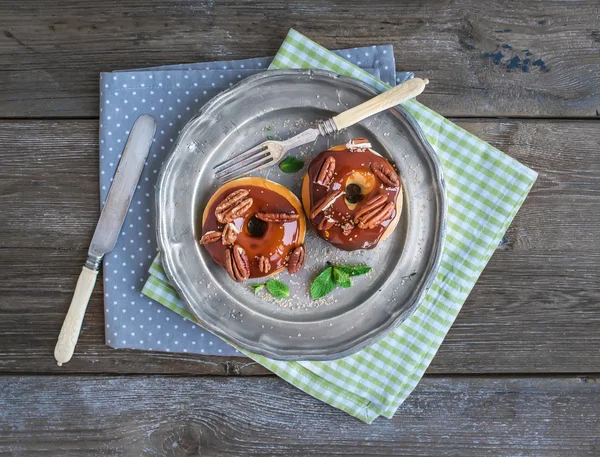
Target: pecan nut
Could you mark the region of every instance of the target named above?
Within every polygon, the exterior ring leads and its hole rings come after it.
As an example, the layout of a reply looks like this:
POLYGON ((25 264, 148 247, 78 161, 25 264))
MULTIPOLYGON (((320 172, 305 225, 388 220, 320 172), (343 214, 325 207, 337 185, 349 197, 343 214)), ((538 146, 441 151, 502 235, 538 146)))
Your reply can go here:
POLYGON ((326 209, 333 204, 335 200, 343 194, 343 190, 338 190, 329 193, 322 199, 317 203, 311 213, 310 218, 313 219, 320 213, 326 209))
POLYGON ((395 203, 390 202, 385 205, 369 213, 367 213, 361 218, 359 222, 358 227, 362 229, 370 229, 374 228, 379 225, 391 218, 395 209, 395 203))
POLYGON ((295 221, 299 219, 299 214, 291 212, 256 212, 255 217, 266 222, 286 222, 295 221))
POLYGON ((384 205, 387 201, 388 196, 384 194, 380 194, 373 197, 366 201, 364 205, 359 209, 354 218, 354 222, 356 223, 366 214, 384 205))
POLYGON ((268 274, 271 269, 271 264, 268 258, 262 255, 259 259, 259 270, 263 273, 268 274))
POLYGON ((253 202, 252 198, 248 197, 250 192, 246 189, 239 189, 229 194, 215 209, 215 214, 218 222, 223 223, 231 222, 237 218, 246 214, 250 208, 253 202))
POLYGON ((218 241, 222 236, 222 232, 218 231, 208 231, 200 238, 199 243, 200 245, 209 244, 218 241))
POLYGON ((350 140, 346 145, 346 147, 349 151, 354 152, 363 151, 371 148, 371 144, 369 142, 367 138, 357 138, 350 140))
POLYGON ((380 162, 373 162, 370 167, 372 171, 386 187, 398 187, 400 184, 400 180, 397 174, 390 164, 386 161, 382 161, 380 162))
POLYGON ((288 271, 290 274, 294 274, 298 272, 303 266, 305 262, 306 256, 306 251, 304 245, 300 245, 293 250, 290 255, 288 262, 288 271))
POLYGON ((343 223, 341 226, 342 232, 343 230, 343 235, 348 236, 351 232, 354 227, 354 223, 351 221, 350 221, 343 223))
POLYGON ((318 225, 318 230, 323 231, 330 230, 335 224, 335 220, 330 219, 326 217, 324 217, 320 222, 318 225))
POLYGON ((222 234, 222 245, 230 245, 234 244, 237 239, 237 235, 239 234, 239 231, 233 223, 229 222, 224 226, 222 234))
POLYGON ((250 275, 250 263, 247 255, 243 248, 238 245, 235 245, 226 249, 225 256, 225 268, 232 279, 237 282, 242 282, 247 280, 250 275))
POLYGON ((330 156, 325 159, 322 165, 315 181, 315 183, 326 187, 329 187, 333 179, 333 175, 335 170, 336 162, 334 156, 330 156))

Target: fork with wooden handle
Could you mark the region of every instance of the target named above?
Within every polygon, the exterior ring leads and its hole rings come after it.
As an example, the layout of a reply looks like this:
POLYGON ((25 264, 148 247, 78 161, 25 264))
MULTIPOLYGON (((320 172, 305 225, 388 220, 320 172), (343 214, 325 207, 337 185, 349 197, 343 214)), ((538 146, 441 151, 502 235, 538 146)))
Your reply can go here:
POLYGON ((428 79, 413 78, 355 107, 349 109, 329 119, 318 123, 317 128, 308 129, 290 139, 283 141, 268 140, 248 150, 234 156, 214 168, 216 178, 222 180, 230 180, 274 165, 279 162, 289 150, 314 141, 321 135, 330 135, 349 127, 367 118, 397 105, 422 93, 429 81, 428 79))

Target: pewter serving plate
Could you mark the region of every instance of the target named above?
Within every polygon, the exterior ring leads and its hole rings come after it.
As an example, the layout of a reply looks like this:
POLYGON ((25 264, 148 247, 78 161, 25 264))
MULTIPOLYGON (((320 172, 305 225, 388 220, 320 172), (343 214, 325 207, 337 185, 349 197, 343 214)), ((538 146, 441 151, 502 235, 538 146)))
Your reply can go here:
POLYGON ((231 155, 254 146, 270 137, 286 139, 321 120, 365 101, 377 94, 372 88, 356 80, 321 71, 267 71, 251 77, 206 104, 201 113, 186 125, 161 170, 156 199, 158 242, 166 274, 191 311, 206 329, 241 348, 279 360, 331 360, 353 353, 382 337, 413 313, 435 276, 444 242, 446 207, 445 188, 439 161, 414 119, 401 108, 389 110, 372 117, 334 137, 322 138, 288 154, 305 159, 305 169, 295 174, 284 174, 277 166, 261 171, 259 175, 283 184, 300 196, 302 178, 310 161, 317 153, 355 137, 367 137, 375 150, 397 164, 404 188, 401 220, 392 235, 375 249, 350 252, 338 250, 316 236, 311 228, 306 229, 307 262, 304 269, 293 277, 283 272, 277 277, 291 287, 290 299, 276 300, 264 290, 256 297, 248 285, 264 281, 252 280, 240 285, 231 280, 223 267, 217 265, 197 241, 202 234, 201 217, 206 203, 222 183, 215 182, 213 167, 231 155), (354 278, 350 289, 338 289, 319 301, 313 301, 309 295, 310 282, 328 264, 366 264, 373 268, 368 275, 354 278))

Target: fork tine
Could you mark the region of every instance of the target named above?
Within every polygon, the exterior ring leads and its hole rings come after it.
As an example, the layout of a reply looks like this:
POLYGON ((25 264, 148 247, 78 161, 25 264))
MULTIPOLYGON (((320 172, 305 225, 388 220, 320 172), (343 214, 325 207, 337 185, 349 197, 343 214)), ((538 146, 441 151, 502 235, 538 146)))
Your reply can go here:
POLYGON ((256 152, 252 155, 237 161, 222 169, 217 171, 216 174, 219 175, 227 174, 233 172, 237 169, 243 168, 248 165, 251 165, 255 162, 262 159, 268 158, 271 156, 268 150, 256 152))
POLYGON ((269 165, 273 162, 273 158, 269 155, 261 158, 234 170, 231 170, 224 173, 217 173, 216 178, 220 180, 227 179, 229 180, 234 178, 240 177, 247 174, 252 172, 257 171, 269 165))
POLYGON ((264 142, 252 148, 231 157, 225 161, 218 164, 213 168, 216 172, 221 172, 229 168, 237 163, 241 160, 249 157, 261 150, 267 148, 266 142, 264 142))
POLYGON ((233 176, 237 177, 257 170, 267 166, 272 163, 272 157, 268 156, 265 156, 244 165, 235 169, 231 169, 225 172, 217 173, 216 176, 218 179, 222 179, 226 178, 229 179, 233 176))

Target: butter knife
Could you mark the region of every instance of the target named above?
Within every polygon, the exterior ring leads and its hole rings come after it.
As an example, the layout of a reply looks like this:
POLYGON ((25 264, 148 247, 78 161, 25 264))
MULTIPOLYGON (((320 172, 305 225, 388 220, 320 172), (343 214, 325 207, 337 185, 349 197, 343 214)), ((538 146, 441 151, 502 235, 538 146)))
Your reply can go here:
POLYGON ((84 315, 96 281, 101 261, 104 255, 111 251, 114 247, 141 174, 152 143, 156 127, 156 122, 154 118, 148 115, 142 115, 134 123, 125 146, 104 206, 94 233, 88 252, 88 257, 79 277, 69 309, 62 326, 54 352, 54 356, 59 366, 71 359, 79 336, 84 315))

